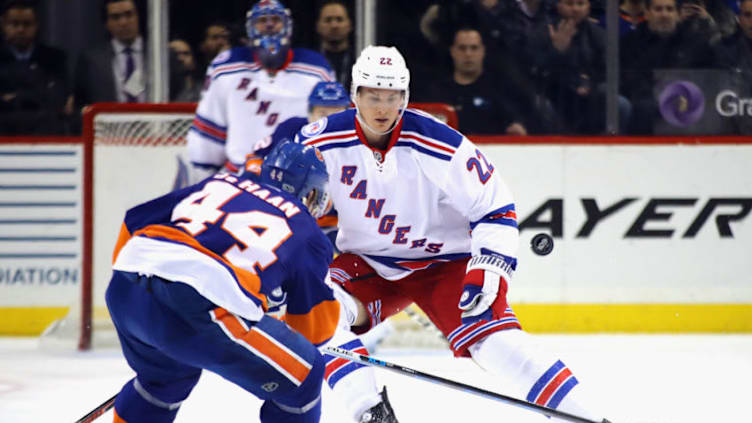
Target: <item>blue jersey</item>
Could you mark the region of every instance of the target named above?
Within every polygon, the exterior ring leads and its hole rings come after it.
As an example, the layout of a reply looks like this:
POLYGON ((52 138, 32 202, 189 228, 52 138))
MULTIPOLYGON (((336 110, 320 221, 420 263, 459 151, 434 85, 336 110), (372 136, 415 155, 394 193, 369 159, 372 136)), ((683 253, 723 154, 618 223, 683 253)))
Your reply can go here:
POLYGON ((114 255, 113 269, 151 275, 190 285, 204 297, 233 313, 253 321, 261 320, 267 307, 267 296, 280 287, 287 295, 286 323, 304 335, 314 344, 322 344, 334 334, 339 317, 339 304, 325 282, 333 253, 331 245, 305 207, 294 197, 273 187, 259 184, 251 180, 224 174, 218 174, 197 184, 168 194, 130 209, 126 214, 114 255))
POLYGON ((256 143, 253 147, 253 153, 246 156, 244 167, 244 171, 248 173, 259 175, 261 171, 261 166, 265 157, 270 153, 275 146, 288 140, 293 141, 299 129, 308 123, 307 118, 299 117, 292 117, 279 124, 273 134, 265 137, 256 143))
POLYGON ((260 142, 255 148, 254 155, 262 159, 277 145, 287 141, 293 141, 296 135, 301 128, 308 123, 307 117, 292 117, 279 124, 273 133, 260 142))

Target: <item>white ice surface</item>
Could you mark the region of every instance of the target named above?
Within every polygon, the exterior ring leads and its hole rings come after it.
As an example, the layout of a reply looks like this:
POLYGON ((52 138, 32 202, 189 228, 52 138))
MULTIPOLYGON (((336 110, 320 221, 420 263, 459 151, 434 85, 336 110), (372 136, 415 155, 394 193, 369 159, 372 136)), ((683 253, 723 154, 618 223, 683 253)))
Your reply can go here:
MULTIPOLYGON (((614 423, 670 423, 751 422, 752 418, 748 403, 752 389, 752 335, 685 335, 681 336, 589 335, 537 335, 538 340, 548 348, 558 352, 584 386, 590 388, 598 405, 614 423)), ((134 376, 119 351, 55 352, 41 351, 33 338, 0 338, 0 423, 43 422, 73 422, 118 391, 123 383, 134 376)), ((430 422, 541 422, 550 421, 535 414, 486 399, 377 368, 378 381, 387 385, 391 401, 401 423, 430 422)), ((176 422, 258 422, 259 400, 234 385, 209 372, 204 372, 201 380, 178 414, 176 422)), ((505 389, 468 359, 453 359, 448 351, 405 350, 383 349, 373 355, 386 360, 502 393, 505 389)), ((325 387, 322 422, 349 422, 341 406, 325 387)), ((112 414, 108 412, 96 422, 112 422, 112 414)))

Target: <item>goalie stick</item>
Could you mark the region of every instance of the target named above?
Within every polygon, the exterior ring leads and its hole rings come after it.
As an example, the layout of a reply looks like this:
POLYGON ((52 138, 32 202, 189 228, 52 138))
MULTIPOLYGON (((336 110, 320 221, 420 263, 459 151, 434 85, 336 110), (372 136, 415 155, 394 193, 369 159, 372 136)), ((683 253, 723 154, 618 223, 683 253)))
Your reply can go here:
POLYGON ((89 423, 95 420, 99 417, 104 414, 111 409, 114 405, 117 394, 116 394, 104 402, 84 416, 76 421, 75 423, 89 423))
POLYGON ((376 358, 336 347, 326 347, 326 353, 355 362, 373 366, 381 367, 392 371, 455 389, 498 401, 542 414, 548 417, 554 417, 576 423, 609 423, 608 420, 596 421, 543 406, 505 395, 493 392, 438 376, 426 373, 410 368, 381 360, 376 358))

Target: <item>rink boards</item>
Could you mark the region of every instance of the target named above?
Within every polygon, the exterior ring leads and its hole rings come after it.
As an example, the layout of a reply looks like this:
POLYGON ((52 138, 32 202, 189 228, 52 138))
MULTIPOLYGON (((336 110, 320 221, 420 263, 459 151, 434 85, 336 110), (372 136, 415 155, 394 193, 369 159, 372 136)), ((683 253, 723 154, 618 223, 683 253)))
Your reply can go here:
MULTIPOLYGON (((509 299, 527 330, 537 332, 752 332, 752 277, 746 267, 752 252, 752 173, 747 169, 752 160, 752 143, 744 138, 682 138, 639 140, 628 138, 597 139, 528 137, 480 139, 479 147, 509 184, 515 196, 521 235, 518 270, 510 286, 509 299), (556 248, 545 258, 531 253, 528 242, 538 231, 554 235, 556 248)), ((105 314, 103 295, 108 278, 111 253, 124 211, 131 206, 170 190, 176 169, 176 155, 185 148, 178 146, 98 146, 94 149, 91 218, 86 216, 83 198, 88 187, 83 183, 84 154, 72 138, 67 144, 38 142, 19 144, 0 143, 0 334, 38 334, 48 323, 64 314, 79 297, 85 267, 90 261, 95 312, 105 314), (72 221, 65 229, 11 222, 33 219, 72 221), (91 220, 91 258, 87 260, 83 241, 87 220, 91 220), (47 155, 29 153, 62 150, 74 152, 57 163, 47 155), (74 170, 64 173, 34 172, 55 166, 74 170), (69 187, 50 189, 55 184, 69 187)))

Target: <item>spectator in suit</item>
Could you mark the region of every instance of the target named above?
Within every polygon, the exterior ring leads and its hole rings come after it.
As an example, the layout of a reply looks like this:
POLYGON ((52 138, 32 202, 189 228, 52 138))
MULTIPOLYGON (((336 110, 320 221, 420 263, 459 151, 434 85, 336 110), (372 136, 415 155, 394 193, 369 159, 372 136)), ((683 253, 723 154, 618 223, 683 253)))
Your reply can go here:
POLYGON ((77 107, 99 102, 126 102, 131 103, 147 101, 147 84, 145 66, 145 42, 140 32, 138 11, 133 0, 104 0, 103 13, 106 28, 111 38, 109 42, 83 52, 77 62, 75 73, 75 94, 77 107))
POLYGON ((44 45, 37 41, 39 25, 37 10, 32 2, 25 0, 13 0, 6 2, 2 10, 2 30, 4 42, 0 48, 0 135, 41 134, 61 134, 66 132, 72 110, 72 98, 68 84, 66 54, 62 50, 44 45))
POLYGON ((425 100, 450 104, 454 107, 458 115, 460 132, 467 134, 500 134, 527 135, 527 130, 518 113, 522 109, 514 97, 509 95, 514 91, 504 86, 504 81, 484 70, 485 46, 480 32, 473 28, 464 27, 456 30, 454 41, 450 47, 450 53, 454 66, 453 73, 435 83, 432 96, 425 100))
POLYGON ((199 50, 201 54, 200 61, 198 68, 204 73, 208 66, 219 53, 228 50, 232 47, 231 42, 231 30, 229 24, 220 21, 216 21, 209 24, 204 31, 204 37, 199 46, 199 50))
POLYGON ((353 47, 350 39, 353 29, 352 23, 345 3, 341 0, 326 0, 320 7, 316 24, 316 31, 320 39, 318 50, 329 62, 332 66, 337 79, 349 93, 350 88, 351 70, 354 59, 353 47))
POLYGON ((652 134, 655 119, 659 117, 658 105, 653 95, 654 81, 653 71, 657 69, 688 68, 714 68, 716 61, 716 55, 707 38, 685 26, 679 25, 680 18, 676 0, 647 0, 646 21, 621 39, 620 55, 622 92, 626 94, 633 106, 632 117, 630 121, 628 131, 633 134, 652 134))
POLYGON ((170 101, 177 102, 196 102, 200 99, 200 95, 202 86, 202 77, 198 73, 196 66, 195 58, 191 47, 184 39, 175 39, 169 42, 170 56, 170 101))

